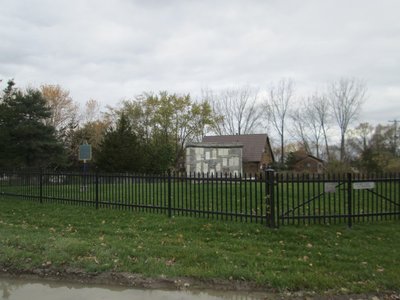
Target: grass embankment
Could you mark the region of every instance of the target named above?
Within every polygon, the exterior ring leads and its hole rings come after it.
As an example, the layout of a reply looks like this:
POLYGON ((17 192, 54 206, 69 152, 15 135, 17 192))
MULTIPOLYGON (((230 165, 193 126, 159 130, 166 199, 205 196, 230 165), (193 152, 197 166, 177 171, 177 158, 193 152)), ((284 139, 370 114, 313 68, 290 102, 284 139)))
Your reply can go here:
POLYGON ((0 267, 4 268, 26 270, 38 268, 81 268, 88 272, 110 271, 139 273, 151 277, 163 275, 168 277, 185 276, 206 279, 244 280, 257 283, 268 288, 323 291, 330 290, 355 293, 390 290, 400 290, 400 222, 368 224, 358 224, 351 230, 342 225, 300 227, 288 226, 273 231, 259 224, 232 223, 180 217, 170 219, 165 216, 112 210, 96 210, 92 208, 52 204, 41 204, 13 199, 0 198, 0 267))

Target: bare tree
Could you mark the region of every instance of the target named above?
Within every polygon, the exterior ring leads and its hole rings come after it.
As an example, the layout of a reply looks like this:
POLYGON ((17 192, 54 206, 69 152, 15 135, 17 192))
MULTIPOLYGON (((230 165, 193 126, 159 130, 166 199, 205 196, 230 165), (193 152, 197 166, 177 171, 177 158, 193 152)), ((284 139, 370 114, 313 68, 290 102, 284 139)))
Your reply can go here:
POLYGON ((315 93, 307 100, 305 108, 306 112, 306 118, 311 138, 313 142, 315 149, 315 154, 319 159, 321 156, 321 139, 324 139, 326 155, 329 161, 329 150, 328 137, 327 132, 330 121, 330 108, 329 103, 326 96, 315 93))
POLYGON ((357 117, 360 111, 362 104, 364 103, 366 90, 365 84, 360 81, 353 78, 351 79, 343 78, 338 81, 331 83, 329 87, 328 95, 331 107, 332 107, 334 117, 340 130, 340 134, 341 138, 340 143, 340 161, 344 161, 345 155, 345 136, 349 126, 357 117))
POLYGON ((51 114, 50 118, 46 122, 51 125, 56 129, 58 133, 62 133, 67 128, 71 126, 75 126, 77 124, 78 112, 78 107, 70 96, 68 91, 63 89, 58 85, 41 85, 41 91, 43 95, 47 102, 48 107, 50 108, 51 114))
POLYGON ((289 79, 281 79, 276 86, 272 86, 269 92, 269 96, 267 100, 266 107, 267 115, 274 128, 275 128, 280 138, 281 154, 281 164, 283 167, 284 161, 285 121, 288 115, 289 105, 293 97, 294 89, 294 84, 293 80, 289 79))
POLYGON ((372 142, 372 138, 375 130, 374 126, 366 122, 365 123, 361 123, 353 129, 348 130, 348 132, 346 136, 347 140, 347 146, 349 153, 350 151, 350 156, 357 157, 361 156, 368 151, 370 147, 372 142))
POLYGON ((329 104, 324 96, 319 95, 318 93, 314 93, 313 95, 302 101, 297 109, 293 110, 290 116, 293 122, 293 127, 292 131, 297 138, 299 138, 305 151, 313 154, 320 159, 322 155, 321 147, 322 141, 324 138, 327 155, 329 154, 327 135, 327 125, 329 122, 329 104))
POLYGON ((85 123, 95 122, 96 121, 100 119, 100 104, 97 100, 93 99, 89 99, 85 104, 84 116, 83 117, 85 123))
POLYGON ((325 145, 325 150, 327 159, 329 160, 330 156, 328 138, 328 134, 327 134, 331 120, 331 116, 330 112, 331 108, 328 99, 326 95, 320 95, 317 93, 315 93, 312 98, 312 104, 311 102, 312 109, 312 113, 318 121, 321 130, 325 145))
POLYGON ((311 151, 309 143, 308 130, 308 125, 306 120, 307 116, 307 114, 304 106, 301 106, 294 110, 290 115, 291 118, 293 123, 293 128, 292 130, 294 135, 299 138, 302 146, 307 153, 310 153, 311 151))
POLYGON ((212 102, 214 114, 218 116, 223 116, 215 129, 216 133, 221 134, 239 135, 253 133, 260 128, 262 119, 263 111, 261 107, 257 102, 258 92, 246 86, 244 87, 222 91, 219 95, 215 96, 209 92, 208 97, 212 97, 212 102))

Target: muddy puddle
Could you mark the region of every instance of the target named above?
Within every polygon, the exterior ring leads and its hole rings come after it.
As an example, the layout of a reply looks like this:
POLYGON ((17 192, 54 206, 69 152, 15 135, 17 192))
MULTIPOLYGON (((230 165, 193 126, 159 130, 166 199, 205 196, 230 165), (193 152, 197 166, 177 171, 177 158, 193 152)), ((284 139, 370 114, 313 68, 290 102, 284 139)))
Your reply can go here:
POLYGON ((69 299, 80 300, 104 299, 125 300, 133 300, 137 299, 144 300, 150 299, 175 300, 181 299, 196 300, 203 300, 208 299, 212 300, 223 299, 241 300, 270 299, 277 298, 264 293, 213 291, 165 290, 143 289, 137 289, 113 286, 83 285, 84 284, 37 281, 15 278, 8 278, 0 277, 0 299, 15 300, 33 300, 37 299, 44 300, 65 300, 69 299))

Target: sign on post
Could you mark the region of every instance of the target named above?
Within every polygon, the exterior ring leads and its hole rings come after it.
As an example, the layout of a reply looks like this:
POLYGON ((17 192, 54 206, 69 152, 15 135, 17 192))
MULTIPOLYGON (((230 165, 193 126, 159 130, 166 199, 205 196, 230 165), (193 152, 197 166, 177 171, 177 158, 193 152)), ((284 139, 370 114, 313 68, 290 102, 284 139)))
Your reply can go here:
POLYGON ((353 189, 357 190, 364 189, 374 189, 375 187, 375 182, 354 182, 353 185, 353 189))
POLYGON ((91 145, 86 142, 85 143, 79 146, 79 160, 81 160, 85 162, 92 159, 92 149, 91 145))
POLYGON ((336 191, 336 186, 339 184, 336 182, 325 182, 324 185, 324 192, 327 193, 335 193, 336 191))
POLYGON ((92 150, 91 145, 86 142, 88 141, 86 141, 81 145, 79 147, 79 154, 78 156, 79 160, 83 161, 83 185, 81 186, 81 190, 82 192, 86 192, 88 189, 86 174, 87 172, 87 161, 91 160, 92 158, 92 150))

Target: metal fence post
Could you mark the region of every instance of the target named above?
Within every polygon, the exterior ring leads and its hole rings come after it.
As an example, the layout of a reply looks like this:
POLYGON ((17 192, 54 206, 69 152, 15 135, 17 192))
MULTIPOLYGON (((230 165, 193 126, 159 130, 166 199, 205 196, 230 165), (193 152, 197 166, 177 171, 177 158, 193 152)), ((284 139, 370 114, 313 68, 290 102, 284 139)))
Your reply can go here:
POLYGON ((42 168, 40 168, 39 175, 39 198, 41 204, 43 201, 43 172, 42 168))
POLYGON ((267 211, 266 215, 267 219, 267 224, 270 228, 274 228, 276 227, 275 218, 275 206, 274 187, 274 183, 275 173, 273 169, 268 169, 265 171, 266 195, 266 203, 267 211))
POLYGON ((95 176, 95 199, 96 209, 98 209, 99 205, 99 180, 98 171, 96 171, 95 176))
POLYGON ((171 171, 172 170, 168 169, 168 183, 167 187, 168 191, 167 190, 168 200, 168 217, 171 218, 172 216, 172 209, 171 205, 172 199, 171 182, 171 171))
POLYGON ((352 226, 352 175, 351 173, 347 173, 347 197, 348 223, 348 227, 351 228, 352 226))

